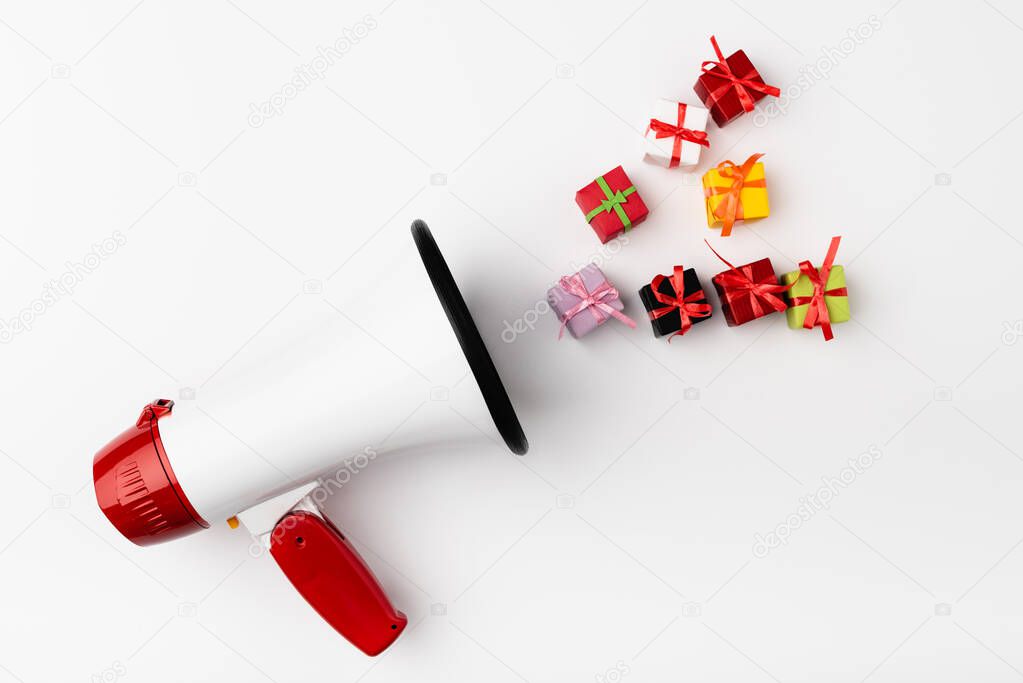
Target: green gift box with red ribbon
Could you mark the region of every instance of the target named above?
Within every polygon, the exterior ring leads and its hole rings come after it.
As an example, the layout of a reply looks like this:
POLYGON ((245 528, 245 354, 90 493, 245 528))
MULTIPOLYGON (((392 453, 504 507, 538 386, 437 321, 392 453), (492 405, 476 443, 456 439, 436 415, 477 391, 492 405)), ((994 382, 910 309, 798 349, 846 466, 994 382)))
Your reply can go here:
POLYGON ((845 322, 851 319, 845 275, 843 266, 834 264, 841 238, 837 236, 832 238, 829 248, 822 265, 818 268, 809 259, 800 263, 799 270, 786 273, 781 277, 782 283, 790 288, 786 293, 789 303, 786 313, 789 327, 793 329, 821 327, 825 341, 833 339, 832 324, 845 322))
POLYGON ((606 243, 626 231, 630 230, 644 220, 648 214, 648 210, 637 190, 621 166, 618 166, 609 172, 599 177, 576 193, 576 202, 584 214, 587 221, 602 243, 606 243))

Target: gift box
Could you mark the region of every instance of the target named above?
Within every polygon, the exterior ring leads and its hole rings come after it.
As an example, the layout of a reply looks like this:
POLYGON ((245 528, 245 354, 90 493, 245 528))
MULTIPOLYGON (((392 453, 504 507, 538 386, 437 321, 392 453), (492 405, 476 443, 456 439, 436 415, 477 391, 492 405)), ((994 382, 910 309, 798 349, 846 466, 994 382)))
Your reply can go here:
POLYGON ((716 124, 721 127, 742 115, 753 111, 755 103, 768 95, 777 97, 781 94, 778 88, 766 84, 753 64, 741 49, 725 59, 713 35, 711 41, 718 61, 704 61, 701 67, 702 72, 693 88, 700 99, 709 110, 716 124))
POLYGON ((712 252, 730 268, 714 276, 712 282, 721 301, 722 312, 728 326, 736 326, 775 313, 787 310, 787 304, 783 297, 783 293, 788 290, 787 286, 779 285, 773 266, 769 258, 765 258, 737 267, 726 260, 707 243, 712 252))
POLYGON ((845 322, 851 318, 843 265, 833 265, 841 237, 833 237, 828 252, 820 268, 815 268, 810 261, 804 261, 799 264, 799 270, 786 273, 781 278, 783 283, 791 286, 787 293, 789 307, 786 312, 788 326, 793 329, 821 327, 826 341, 833 338, 831 324, 845 322))
POLYGON ((694 269, 685 269, 681 266, 675 266, 671 276, 656 275, 650 284, 644 286, 639 293, 644 306, 650 317, 653 330, 656 336, 671 335, 668 340, 677 335, 684 335, 693 325, 710 318, 713 312, 707 301, 705 293, 694 269))
POLYGON ((698 165, 701 147, 709 147, 709 140, 706 131, 708 110, 698 106, 662 99, 656 103, 654 114, 645 133, 646 146, 645 161, 670 168, 698 165))
POLYGON ((622 167, 618 166, 609 172, 599 177, 576 193, 576 202, 585 215, 588 222, 603 244, 642 222, 648 216, 648 210, 641 197, 622 167))
POLYGON ((708 227, 722 226, 721 237, 729 236, 735 222, 759 219, 769 216, 769 206, 764 164, 759 160, 764 154, 753 154, 740 166, 729 160, 725 160, 705 173, 702 180, 703 184, 708 227))
POLYGON ((623 314, 624 305, 620 298, 618 290, 609 282, 601 270, 595 264, 589 264, 573 275, 561 277, 558 284, 548 290, 547 301, 562 323, 559 332, 559 340, 566 327, 573 338, 581 338, 613 317, 634 328, 636 323, 623 314))

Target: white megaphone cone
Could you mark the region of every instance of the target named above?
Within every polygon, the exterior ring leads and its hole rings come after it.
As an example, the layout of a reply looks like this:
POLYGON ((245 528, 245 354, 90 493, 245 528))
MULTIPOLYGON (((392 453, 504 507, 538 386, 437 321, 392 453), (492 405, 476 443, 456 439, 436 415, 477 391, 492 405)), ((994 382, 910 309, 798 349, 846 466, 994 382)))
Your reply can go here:
POLYGON ((400 430, 401 422, 424 407, 422 379, 391 355, 378 363, 379 349, 366 350, 365 335, 352 339, 353 326, 339 323, 335 310, 312 314, 301 329, 290 328, 271 341, 272 353, 219 379, 215 413, 233 426, 233 430, 198 405, 172 414, 173 401, 159 400, 147 405, 135 424, 104 447, 94 458, 94 481, 98 504, 114 526, 137 545, 150 545, 208 528, 210 521, 239 520, 264 543, 298 591, 334 628, 367 654, 378 654, 395 640, 406 624, 405 615, 394 609, 357 553, 321 511, 320 504, 370 460, 390 452, 428 450, 448 443, 483 439, 491 429, 518 455, 526 452, 528 444, 503 385, 446 264, 425 223, 416 220, 411 230, 428 276, 409 283, 403 306, 434 306, 439 298, 486 403, 470 411, 430 410, 427 436, 400 430))

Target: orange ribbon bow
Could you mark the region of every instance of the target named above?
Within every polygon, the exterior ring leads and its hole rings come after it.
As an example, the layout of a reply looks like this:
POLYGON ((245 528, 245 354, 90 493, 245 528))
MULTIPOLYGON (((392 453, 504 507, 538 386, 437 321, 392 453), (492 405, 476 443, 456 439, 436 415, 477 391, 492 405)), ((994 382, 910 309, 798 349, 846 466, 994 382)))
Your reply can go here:
POLYGON ((716 168, 718 172, 723 178, 732 180, 730 185, 705 188, 705 196, 708 200, 711 196, 725 195, 724 199, 712 213, 722 221, 722 237, 729 236, 735 221, 745 219, 741 199, 741 193, 744 188, 766 188, 766 179, 747 180, 747 177, 763 154, 759 153, 750 156, 740 167, 730 160, 726 160, 718 164, 716 168))

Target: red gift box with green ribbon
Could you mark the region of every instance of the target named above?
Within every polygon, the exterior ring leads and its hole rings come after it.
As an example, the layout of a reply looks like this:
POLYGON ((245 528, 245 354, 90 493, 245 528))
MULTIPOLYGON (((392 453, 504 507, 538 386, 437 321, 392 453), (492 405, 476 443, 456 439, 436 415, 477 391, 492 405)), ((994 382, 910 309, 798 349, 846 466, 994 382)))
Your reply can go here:
POLYGON ((648 214, 648 210, 637 190, 621 166, 599 177, 576 193, 576 202, 584 214, 588 222, 602 243, 606 243, 623 232, 630 230, 644 220, 648 214))

